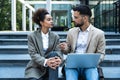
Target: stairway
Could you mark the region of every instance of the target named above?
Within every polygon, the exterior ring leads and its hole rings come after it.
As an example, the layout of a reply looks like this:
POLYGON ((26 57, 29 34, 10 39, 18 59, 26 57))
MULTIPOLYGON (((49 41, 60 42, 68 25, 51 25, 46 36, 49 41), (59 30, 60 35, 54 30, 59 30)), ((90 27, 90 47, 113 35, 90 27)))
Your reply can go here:
POLYGON ((120 45, 119 47, 120 43, 120 34, 107 33, 105 34, 106 42, 106 54, 105 59, 101 64, 105 78, 105 80, 120 80, 120 45))
MULTIPOLYGON (((26 65, 30 59, 30 55, 29 57, 27 50, 28 49, 27 44, 27 34, 31 33, 29 32, 0 32, 0 80, 27 80, 24 77, 24 70, 26 66, 26 65)), ((100 64, 103 70, 104 75, 105 79, 106 80, 120 80, 120 45, 120 34, 108 33, 105 34, 106 40, 106 53, 105 60, 100 64)), ((62 42, 65 41, 66 36, 66 32, 56 32, 54 33, 59 34, 61 43, 62 42)), ((59 72, 59 80, 64 80, 64 78, 62 76, 61 72, 59 72)))
POLYGON ((24 70, 26 65, 30 59, 30 58, 27 51, 27 34, 30 32, 0 32, 0 80, 25 80, 24 75, 24 70))

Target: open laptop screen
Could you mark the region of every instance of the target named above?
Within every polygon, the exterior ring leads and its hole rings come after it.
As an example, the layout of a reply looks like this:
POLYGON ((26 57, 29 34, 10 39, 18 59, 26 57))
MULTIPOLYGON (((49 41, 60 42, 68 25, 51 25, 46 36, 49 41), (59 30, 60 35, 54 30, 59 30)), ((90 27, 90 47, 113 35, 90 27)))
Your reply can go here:
POLYGON ((82 54, 76 53, 71 53, 67 55, 66 63, 66 67, 69 68, 88 68, 97 67, 99 63, 100 55, 99 53, 86 53, 82 54))

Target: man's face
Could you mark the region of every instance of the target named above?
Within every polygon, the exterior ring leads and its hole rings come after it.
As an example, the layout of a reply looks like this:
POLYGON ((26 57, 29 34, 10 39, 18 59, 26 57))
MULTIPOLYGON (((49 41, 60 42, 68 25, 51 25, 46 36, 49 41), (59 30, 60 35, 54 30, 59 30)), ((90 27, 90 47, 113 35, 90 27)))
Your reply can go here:
POLYGON ((84 25, 84 21, 83 17, 85 16, 81 15, 80 14, 78 11, 74 11, 73 14, 73 20, 75 24, 75 27, 80 27, 84 25))

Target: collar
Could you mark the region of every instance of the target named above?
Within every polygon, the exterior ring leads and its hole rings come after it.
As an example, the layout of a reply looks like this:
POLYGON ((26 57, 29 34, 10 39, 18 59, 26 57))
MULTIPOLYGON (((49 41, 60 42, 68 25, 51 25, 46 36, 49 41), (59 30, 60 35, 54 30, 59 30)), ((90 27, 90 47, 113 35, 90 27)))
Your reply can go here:
POLYGON ((48 37, 48 34, 49 32, 45 34, 41 31, 42 36, 44 36, 48 37))
MULTIPOLYGON (((89 32, 90 31, 90 27, 93 25, 90 24, 86 30, 84 32, 89 32)), ((78 29, 80 30, 78 31, 83 32, 80 28, 78 29)))

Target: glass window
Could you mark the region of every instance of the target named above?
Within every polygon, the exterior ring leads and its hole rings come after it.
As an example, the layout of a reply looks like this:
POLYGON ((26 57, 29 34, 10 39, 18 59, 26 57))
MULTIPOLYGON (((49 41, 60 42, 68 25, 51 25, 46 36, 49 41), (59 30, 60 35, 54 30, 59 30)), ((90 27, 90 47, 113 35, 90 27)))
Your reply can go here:
POLYGON ((54 24, 55 27, 66 27, 67 25, 67 21, 68 23, 67 18, 67 10, 53 10, 52 13, 54 24))

